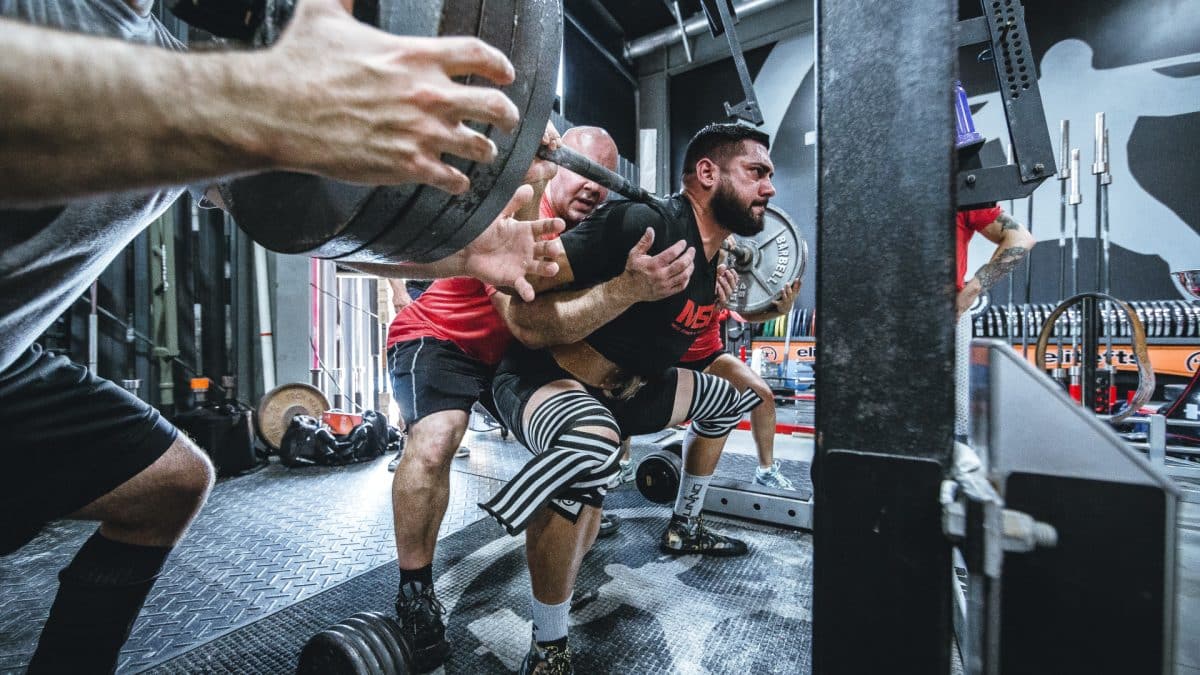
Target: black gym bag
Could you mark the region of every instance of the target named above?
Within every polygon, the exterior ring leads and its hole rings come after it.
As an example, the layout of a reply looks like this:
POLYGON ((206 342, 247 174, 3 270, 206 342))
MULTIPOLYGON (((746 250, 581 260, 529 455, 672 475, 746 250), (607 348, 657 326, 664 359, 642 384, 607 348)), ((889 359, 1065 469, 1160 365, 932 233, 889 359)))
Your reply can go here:
POLYGON ((372 410, 362 412, 362 422, 345 435, 334 434, 329 427, 313 417, 305 415, 294 416, 283 436, 278 453, 283 464, 290 467, 311 466, 335 466, 367 461, 399 448, 400 436, 399 430, 389 425, 384 416, 372 410))

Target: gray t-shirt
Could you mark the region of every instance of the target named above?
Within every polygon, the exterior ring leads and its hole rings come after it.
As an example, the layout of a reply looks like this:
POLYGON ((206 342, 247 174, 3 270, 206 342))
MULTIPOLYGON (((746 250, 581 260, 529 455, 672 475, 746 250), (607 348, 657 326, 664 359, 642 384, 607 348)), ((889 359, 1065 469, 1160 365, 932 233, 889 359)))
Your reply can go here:
MULTIPOLYGON (((0 210, 0 371, 5 369, 76 300, 135 236, 172 204, 184 188, 173 188, 146 194, 117 194, 39 210, 0 210)), ((39 0, 0 0, 0 15, 48 27, 105 36, 177 50, 185 49, 154 16, 141 17, 120 0, 71 1, 39 0)), ((88 101, 79 101, 80 110, 87 110, 88 101)))

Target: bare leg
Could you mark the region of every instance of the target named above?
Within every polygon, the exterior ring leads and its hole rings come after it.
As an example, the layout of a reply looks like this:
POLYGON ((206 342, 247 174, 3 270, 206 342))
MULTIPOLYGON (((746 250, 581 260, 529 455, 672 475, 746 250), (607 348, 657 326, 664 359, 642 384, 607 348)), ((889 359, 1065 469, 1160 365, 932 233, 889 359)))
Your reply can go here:
MULTIPOLYGON (((695 476, 711 476, 715 469, 728 436, 712 439, 698 436, 689 429, 685 435, 683 450, 684 471, 695 476)), ((686 420, 695 384, 695 378, 689 370, 679 368, 678 373, 675 403, 669 426, 680 424, 686 420)))
POLYGON ((30 673, 105 672, 115 669, 117 656, 172 547, 181 538, 208 495, 214 479, 214 471, 206 456, 181 433, 155 462, 129 480, 70 516, 74 519, 102 521, 99 530, 88 539, 59 576, 60 586, 28 669, 30 673))
POLYGON ((533 594, 538 601, 547 604, 563 603, 571 596, 582 559, 595 541, 600 522, 600 509, 586 506, 574 524, 545 507, 530 522, 526 532, 526 553, 533 594))
POLYGON ((394 527, 399 567, 403 569, 417 569, 432 563, 438 532, 448 504, 450 466, 454 453, 466 432, 469 412, 457 410, 448 410, 435 413, 421 419, 410 427, 407 446, 394 474, 392 492, 394 527))
MULTIPOLYGON (((574 524, 544 506, 529 523, 526 533, 526 552, 534 598, 545 604, 563 603, 570 597, 581 561, 594 542, 599 528, 601 510, 585 506, 574 524)), ((527 428, 534 413, 548 398, 569 390, 583 391, 583 386, 571 380, 558 380, 542 387, 529 399, 522 422, 527 428)), ((579 430, 601 435, 618 444, 620 439, 612 429, 592 426, 581 426, 579 430)))
POLYGON ((114 541, 147 547, 172 547, 178 542, 205 501, 214 481, 215 473, 208 457, 181 432, 166 452, 147 468, 113 490, 67 517, 78 520, 96 520, 101 522, 100 534, 114 541))
POLYGON ((755 441, 759 464, 764 469, 771 467, 774 461, 774 443, 777 418, 773 393, 765 381, 743 362, 729 354, 722 354, 704 372, 726 379, 740 391, 751 388, 759 394, 763 402, 751 411, 751 431, 755 441))

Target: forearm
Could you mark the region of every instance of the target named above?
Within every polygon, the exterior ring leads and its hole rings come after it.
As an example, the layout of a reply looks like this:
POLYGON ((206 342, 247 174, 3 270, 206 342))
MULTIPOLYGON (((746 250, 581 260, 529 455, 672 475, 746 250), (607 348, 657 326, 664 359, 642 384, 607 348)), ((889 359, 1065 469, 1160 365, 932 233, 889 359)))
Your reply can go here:
POLYGON ((750 323, 762 323, 784 316, 784 313, 774 310, 765 310, 755 313, 740 313, 743 319, 750 323))
POLYGON ((0 18, 0 44, 4 44, 0 75, 0 91, 4 92, 5 114, 0 116, 0 204, 39 204, 102 192, 139 189, 195 182, 223 175, 265 169, 275 163, 270 150, 276 136, 267 110, 252 111, 246 102, 265 100, 264 82, 250 83, 251 74, 262 72, 261 56, 248 53, 185 54, 159 48, 51 30, 0 18))
POLYGON ((584 290, 541 293, 531 303, 507 296, 497 300, 502 304, 498 308, 516 338, 530 348, 540 348, 561 344, 568 344, 580 341, 614 319, 636 302, 625 287, 621 276, 584 290))
POLYGON ((466 275, 464 257, 461 251, 440 260, 428 263, 387 263, 343 262, 338 264, 369 274, 387 279, 420 279, 424 280, 466 275))
POLYGON ((1028 253, 1028 249, 1022 246, 1001 246, 995 251, 991 259, 977 270, 974 279, 978 282, 980 292, 986 292, 999 281, 1010 273, 1028 253))

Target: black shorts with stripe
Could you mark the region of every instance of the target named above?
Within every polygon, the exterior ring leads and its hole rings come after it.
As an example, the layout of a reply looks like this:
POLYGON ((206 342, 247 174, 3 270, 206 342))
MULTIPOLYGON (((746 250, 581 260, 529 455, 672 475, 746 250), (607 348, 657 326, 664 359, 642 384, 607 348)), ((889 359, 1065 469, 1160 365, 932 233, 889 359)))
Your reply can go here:
POLYGON ((445 410, 461 410, 469 413, 475 402, 480 401, 493 415, 491 388, 494 369, 464 352, 453 342, 429 337, 395 343, 388 351, 388 362, 392 380, 392 391, 404 421, 410 427, 424 417, 445 410))
MULTIPOLYGON (((523 436, 522 422, 526 405, 535 392, 548 383, 562 379, 575 380, 574 376, 561 368, 547 350, 529 350, 520 344, 513 344, 496 370, 493 386, 493 392, 499 419, 528 447, 523 436)), ((613 414, 623 436, 651 433, 662 430, 668 425, 675 403, 678 370, 670 368, 657 377, 649 378, 644 386, 632 397, 626 400, 612 398, 603 390, 585 386, 585 390, 613 414)))

